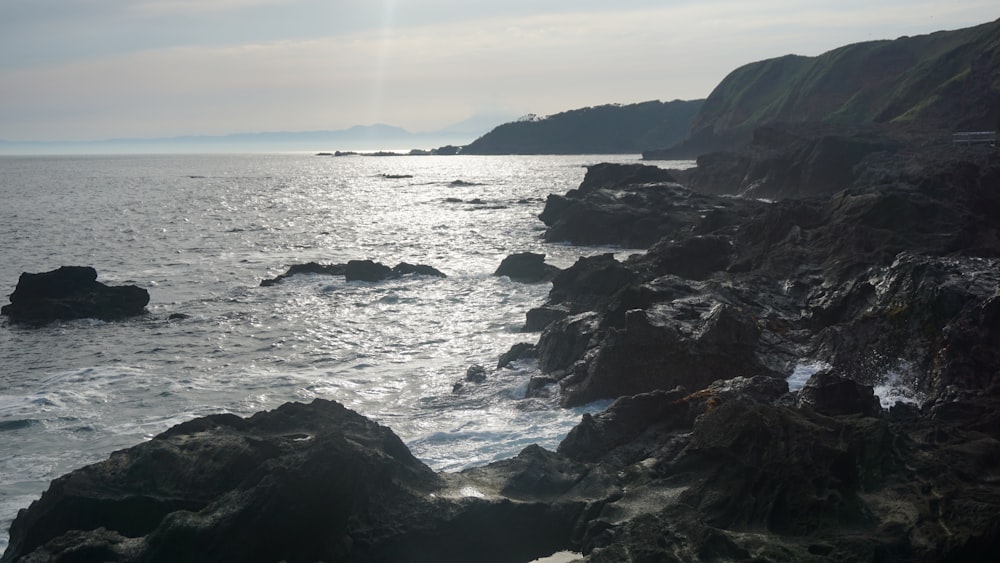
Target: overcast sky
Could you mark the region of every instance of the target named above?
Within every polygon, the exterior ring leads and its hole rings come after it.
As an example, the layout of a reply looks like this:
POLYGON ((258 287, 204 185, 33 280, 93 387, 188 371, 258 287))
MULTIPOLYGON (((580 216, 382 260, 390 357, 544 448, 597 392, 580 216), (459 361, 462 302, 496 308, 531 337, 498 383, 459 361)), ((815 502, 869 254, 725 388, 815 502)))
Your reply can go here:
POLYGON ((1000 18, 997 0, 844 0, 825 2, 797 0, 596 1, 346 0, 0 0, 0 140, 78 140, 270 131, 330 130, 377 123, 397 125, 413 131, 436 130, 478 114, 544 115, 595 104, 704 98, 726 74, 742 64, 789 53, 815 55, 848 43, 968 27, 1000 18))

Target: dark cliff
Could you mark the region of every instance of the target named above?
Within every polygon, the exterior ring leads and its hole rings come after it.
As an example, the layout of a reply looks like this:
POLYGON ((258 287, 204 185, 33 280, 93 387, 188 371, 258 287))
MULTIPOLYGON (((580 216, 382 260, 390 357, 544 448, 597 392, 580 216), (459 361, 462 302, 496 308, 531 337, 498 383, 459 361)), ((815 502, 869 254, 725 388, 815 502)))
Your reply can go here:
MULTIPOLYGON (((811 123, 853 127, 878 124, 898 127, 952 131, 975 130, 994 130, 1000 122, 1000 20, 974 27, 890 40, 864 42, 845 46, 814 57, 791 55, 747 64, 731 72, 712 92, 693 121, 690 139, 676 149, 674 156, 691 156, 711 151, 738 148, 750 140, 753 130, 762 125, 777 123, 811 123)), ((661 158, 665 155, 648 154, 649 158, 661 158)))
POLYGON ((676 144, 687 137, 692 121, 704 100, 685 101, 676 100, 669 102, 651 101, 627 105, 613 104, 567 111, 540 119, 526 119, 501 125, 462 149, 462 154, 593 154, 638 153, 651 147, 666 147, 676 144))

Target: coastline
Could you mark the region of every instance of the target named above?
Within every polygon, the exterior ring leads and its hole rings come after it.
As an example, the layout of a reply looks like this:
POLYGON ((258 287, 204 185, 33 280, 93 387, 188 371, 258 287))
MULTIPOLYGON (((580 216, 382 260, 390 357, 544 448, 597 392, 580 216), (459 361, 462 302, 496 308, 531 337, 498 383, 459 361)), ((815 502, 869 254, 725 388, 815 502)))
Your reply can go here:
POLYGON ((161 560, 205 546, 189 538, 210 537, 217 557, 240 555, 264 539, 271 518, 293 518, 283 504, 306 502, 311 510, 291 521, 295 541, 267 547, 275 557, 380 560, 407 552, 415 559, 464 560, 489 537, 490 554, 500 560, 577 548, 587 561, 611 561, 639 551, 684 559, 703 557, 817 560, 883 557, 973 557, 994 551, 1000 493, 983 470, 1000 451, 996 388, 984 375, 997 372, 992 350, 1000 307, 992 209, 1000 208, 993 182, 1000 177, 1000 165, 991 154, 962 152, 920 161, 921 172, 913 175, 914 156, 902 150, 898 155, 871 154, 882 175, 861 174, 845 190, 770 203, 744 198, 697 199, 672 177, 634 183, 620 180, 646 171, 638 165, 601 168, 566 196, 550 196, 547 206, 570 234, 576 220, 593 229, 595 215, 612 221, 599 230, 634 240, 639 228, 652 230, 659 241, 645 254, 619 261, 609 256, 582 259, 555 277, 535 351, 545 373, 528 384, 529 393, 558 394, 567 405, 599 397, 618 397, 606 412, 585 416, 553 453, 531 445, 513 458, 453 474, 433 473, 411 455, 392 433, 336 404, 288 405, 254 416, 262 426, 233 417, 196 419, 112 459, 61 478, 19 521, 6 561, 38 549, 67 557, 82 546, 118 560, 161 560), (258 450, 271 461, 208 498, 198 488, 178 495, 130 478, 158 446, 169 449, 182 467, 205 470, 185 456, 183 444, 202 439, 211 452, 216 439, 258 450), (902 358, 911 368, 906 383, 922 393, 922 403, 880 406, 872 388, 902 358), (110 483, 116 483, 106 515, 76 532, 29 523, 80 517, 78 499, 101 499, 110 483), (114 523, 152 492, 164 508, 141 530, 123 530, 114 523), (797 390, 788 389, 789 363, 805 353, 831 366, 817 371, 797 390), (358 470, 338 466, 332 446, 312 447, 320 442, 362 447, 349 457, 374 464, 358 470), (268 506, 260 533, 230 519, 232 514, 260 514, 258 506, 268 506), (329 427, 318 428, 314 411, 338 413, 329 427), (341 484, 318 495, 317 476, 341 484), (357 502, 369 507, 359 512, 329 512, 357 502), (238 530, 240 542, 223 540, 238 530), (201 497, 200 508, 184 495, 201 497))

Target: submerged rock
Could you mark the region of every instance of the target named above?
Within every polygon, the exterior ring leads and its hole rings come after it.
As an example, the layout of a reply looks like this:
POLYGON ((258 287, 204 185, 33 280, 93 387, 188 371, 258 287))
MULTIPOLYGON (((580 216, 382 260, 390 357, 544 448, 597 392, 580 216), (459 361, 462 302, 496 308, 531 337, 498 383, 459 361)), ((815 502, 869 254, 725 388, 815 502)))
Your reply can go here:
POLYGON ((93 267, 63 266, 56 270, 40 273, 22 273, 15 290, 10 296, 11 303, 2 307, 0 313, 8 317, 12 322, 28 324, 43 324, 57 320, 68 320, 88 318, 112 321, 143 314, 150 298, 146 290, 133 285, 109 286, 97 281, 98 274, 93 267))

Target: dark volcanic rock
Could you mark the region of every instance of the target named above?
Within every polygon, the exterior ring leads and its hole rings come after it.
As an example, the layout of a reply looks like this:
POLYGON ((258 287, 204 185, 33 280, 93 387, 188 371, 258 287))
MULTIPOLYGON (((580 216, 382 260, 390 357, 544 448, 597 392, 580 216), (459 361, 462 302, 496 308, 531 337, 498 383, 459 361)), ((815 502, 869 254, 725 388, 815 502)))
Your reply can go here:
POLYGON ((376 282, 385 280, 393 276, 393 272, 391 268, 383 264, 368 260, 351 260, 346 265, 344 273, 347 282, 355 281, 376 282))
POLYGON ((493 275, 498 276, 505 276, 514 281, 530 283, 536 283, 550 281, 561 269, 544 263, 545 254, 527 252, 510 255, 503 260, 493 275))
POLYGON ((867 386, 837 375, 829 371, 823 370, 812 375, 798 394, 799 404, 808 405, 820 413, 828 415, 859 414, 866 416, 880 416, 882 411, 879 400, 875 395, 871 386, 867 386))
POLYGON ((676 322, 669 313, 652 318, 645 310, 629 310, 623 329, 610 328, 587 364, 585 375, 564 382, 564 403, 568 406, 580 405, 604 397, 635 394, 655 389, 670 389, 680 386, 693 390, 704 388, 724 374, 732 377, 764 375, 774 377, 780 376, 762 364, 756 355, 760 332, 755 322, 735 309, 725 305, 716 305, 708 310, 695 322, 697 326, 688 332, 682 324, 676 322))
POLYGON ((514 361, 522 359, 537 358, 537 349, 535 345, 526 342, 522 342, 513 345, 508 351, 500 355, 497 365, 497 369, 508 367, 514 361))
POLYGON ((634 560, 638 553, 651 560, 676 561, 703 560, 939 560, 983 557, 997 546, 999 492, 981 468, 1000 455, 1000 442, 957 427, 913 417, 895 422, 852 414, 829 416, 810 408, 779 406, 788 388, 769 378, 737 378, 689 395, 681 391, 660 391, 619 399, 604 413, 585 417, 560 445, 559 452, 574 460, 596 462, 607 471, 618 470, 625 494, 608 502, 592 517, 579 541, 588 562, 634 560))
POLYGON ((444 273, 428 265, 401 263, 392 268, 380 263, 369 260, 353 260, 345 264, 335 264, 325 265, 312 262, 290 266, 286 272, 271 279, 265 279, 259 285, 265 287, 272 286, 291 276, 299 274, 316 274, 323 275, 344 276, 346 281, 357 281, 376 282, 398 278, 408 275, 416 275, 438 277, 447 277, 444 273))
POLYGON ((400 277, 408 275, 412 275, 436 277, 447 277, 444 273, 430 266, 421 264, 410 264, 403 261, 392 268, 392 277, 400 277))
POLYGON ((599 503, 616 492, 613 479, 586 463, 571 461, 533 446, 511 460, 459 474, 438 475, 414 458, 393 432, 333 402, 316 400, 309 405, 290 403, 244 420, 232 415, 214 415, 179 425, 147 442, 113 454, 107 461, 79 469, 54 481, 43 497, 17 516, 3 561, 322 561, 496 561, 527 560, 571 547, 573 533, 591 502, 599 503))
POLYGON ((733 222, 762 208, 763 204, 755 201, 713 197, 693 192, 673 181, 673 173, 652 166, 634 165, 596 165, 590 168, 580 188, 562 195, 550 194, 539 217, 548 227, 544 238, 553 242, 568 241, 578 245, 615 244, 630 248, 645 248, 664 237, 677 238, 696 232, 704 232, 707 227, 719 228, 724 221, 733 222))
MULTIPOLYGON (((986 154, 945 151, 939 155, 917 150, 867 154, 864 158, 873 167, 853 174, 852 186, 833 195, 768 203, 731 197, 697 196, 697 209, 692 208, 693 194, 673 187, 672 202, 661 209, 680 209, 681 218, 659 210, 670 221, 682 220, 686 226, 672 231, 644 253, 620 262, 609 255, 586 258, 556 276, 546 303, 530 311, 525 329, 543 331, 539 344, 540 367, 560 382, 566 405, 684 385, 693 391, 721 377, 788 374, 802 356, 828 361, 841 374, 865 385, 878 385, 891 375, 925 397, 937 394, 956 382, 965 388, 989 389, 997 379, 996 332, 987 327, 992 309, 986 306, 1000 285, 995 261, 1000 257, 1000 189, 1000 161, 986 154), (723 313, 716 325, 710 311, 723 313)), ((616 194, 614 205, 622 205, 629 187, 608 188, 611 167, 589 186, 566 195, 573 205, 616 194)), ((625 210, 620 217, 627 219, 635 210, 625 210)))
POLYGON ((43 324, 56 320, 67 320, 89 318, 111 321, 143 314, 150 298, 146 290, 133 285, 123 286, 109 286, 97 281, 97 272, 93 267, 63 266, 56 270, 42 273, 22 273, 15 290, 10 296, 11 303, 2 307, 0 314, 6 315, 14 323, 43 324))
POLYGON ((621 189, 626 186, 661 183, 669 183, 676 182, 675 176, 671 171, 653 166, 629 164, 601 163, 588 166, 586 175, 578 189, 583 193, 592 192, 601 189, 621 189))
MULTIPOLYGON (((1000 550, 1000 217, 1000 162, 993 153, 865 151, 847 180, 852 184, 833 194, 771 203, 701 194, 645 177, 660 173, 640 168, 601 167, 577 193, 551 199, 545 210, 567 229, 604 229, 618 243, 662 236, 647 252, 618 262, 611 254, 584 258, 554 278, 548 300, 527 319, 542 331, 537 344, 514 347, 498 364, 537 355, 540 370, 526 385, 529 397, 559 391, 564 404, 574 405, 600 398, 617 399, 605 412, 584 416, 553 454, 533 445, 510 459, 454 474, 435 474, 414 458, 391 432, 331 402, 287 406, 246 419, 220 415, 182 424, 150 441, 63 477, 15 521, 5 560, 102 561, 246 560, 251 561, 526 560, 562 549, 579 550, 587 561, 991 561, 1000 550), (906 384, 923 404, 897 404, 886 415, 873 393, 874 384, 906 384), (791 394, 785 378, 804 358, 831 364, 791 394), (586 226, 588 212, 615 218, 586 226), (650 219, 640 231, 627 223, 650 219)), ((830 146, 853 147, 838 140, 818 142, 811 166, 823 171, 830 146)), ((771 178, 781 178, 785 156, 776 153, 771 178)), ((467 375, 475 381, 487 370, 476 368, 467 375)))
POLYGON ((294 264, 290 266, 286 272, 271 279, 262 280, 259 286, 266 287, 274 285, 286 278, 294 275, 303 274, 336 275, 340 276, 345 274, 346 265, 342 264, 337 264, 325 265, 313 262, 302 264, 294 264))
POLYGON ((553 286, 550 292, 550 301, 554 303, 571 303, 578 308, 582 306, 589 308, 608 302, 613 295, 636 280, 636 274, 614 258, 613 254, 604 254, 595 256, 579 258, 574 265, 553 277, 553 286))
POLYGON ((737 194, 747 197, 775 199, 830 194, 852 186, 862 171, 856 168, 869 156, 878 153, 899 151, 900 145, 898 141, 872 134, 868 135, 827 133, 818 135, 812 130, 800 130, 787 126, 766 126, 755 130, 753 142, 741 154, 713 153, 698 157, 696 168, 675 173, 689 187, 706 193, 725 194, 737 194))
POLYGON ((786 406, 787 384, 770 377, 719 380, 700 392, 660 391, 619 399, 606 412, 583 418, 554 453, 531 445, 514 458, 457 473, 435 474, 414 458, 392 432, 331 401, 291 404, 246 419, 220 414, 183 423, 147 442, 56 479, 45 494, 17 517, 3 561, 391 561, 524 561, 562 549, 581 550, 587 561, 658 560, 985 560, 1000 547, 1000 493, 996 486, 1000 441, 955 422, 914 416, 893 418, 822 414, 815 409, 786 406))

